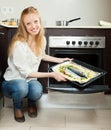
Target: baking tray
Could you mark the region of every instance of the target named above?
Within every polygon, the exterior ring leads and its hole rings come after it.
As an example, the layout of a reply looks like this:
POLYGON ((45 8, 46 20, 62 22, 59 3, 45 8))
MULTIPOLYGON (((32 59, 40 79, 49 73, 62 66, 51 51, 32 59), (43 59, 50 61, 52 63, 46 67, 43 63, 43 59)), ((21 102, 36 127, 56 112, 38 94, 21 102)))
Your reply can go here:
POLYGON ((65 66, 66 66, 70 64, 75 65, 81 68, 81 71, 83 69, 84 70, 85 69, 84 73, 85 72, 89 72, 87 73, 91 72, 90 73, 89 77, 91 78, 87 78, 85 79, 84 77, 84 80, 82 76, 82 78, 79 77, 79 81, 76 77, 75 79, 71 78, 66 75, 62 73, 65 77, 66 79, 67 77, 67 81, 68 80, 74 84, 80 87, 84 87, 88 85, 98 79, 105 75, 107 72, 104 70, 100 68, 98 68, 94 66, 91 65, 79 60, 75 59, 71 61, 66 61, 59 64, 53 66, 49 68, 51 72, 52 71, 55 71, 59 73, 61 73, 59 69, 60 69, 61 65, 62 67, 65 66), (80 80, 81 78, 82 80, 80 80), (92 76, 93 75, 95 76, 92 76))

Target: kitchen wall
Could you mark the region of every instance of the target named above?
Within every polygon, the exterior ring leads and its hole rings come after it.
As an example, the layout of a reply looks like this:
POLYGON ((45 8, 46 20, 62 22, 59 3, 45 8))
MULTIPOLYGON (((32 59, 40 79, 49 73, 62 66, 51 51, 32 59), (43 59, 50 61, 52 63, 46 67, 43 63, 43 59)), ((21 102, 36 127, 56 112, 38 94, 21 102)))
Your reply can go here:
POLYGON ((21 11, 26 7, 31 6, 37 7, 41 15, 44 25, 49 26, 53 26, 55 25, 55 21, 60 20, 69 20, 77 17, 81 17, 81 20, 76 21, 69 24, 70 26, 74 26, 78 25, 83 26, 96 26, 100 20, 108 21, 111 22, 111 0, 64 0, 66 1, 62 0, 24 0, 20 2, 20 0, 9 0, 3 1, 5 0, 0 0, 0 20, 14 18, 19 18, 20 16, 21 11))

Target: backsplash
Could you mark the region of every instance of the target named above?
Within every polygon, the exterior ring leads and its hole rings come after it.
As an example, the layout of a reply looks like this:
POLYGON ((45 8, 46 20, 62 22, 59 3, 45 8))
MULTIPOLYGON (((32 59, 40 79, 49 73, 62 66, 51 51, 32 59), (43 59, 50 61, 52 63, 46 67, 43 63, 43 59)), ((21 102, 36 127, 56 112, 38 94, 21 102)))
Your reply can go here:
POLYGON ((69 20, 74 18, 81 17, 81 20, 70 23, 69 26, 87 26, 97 26, 100 20, 104 20, 110 22, 111 22, 110 11, 111 13, 111 0, 95 0, 91 1, 87 0, 65 0, 65 3, 64 0, 42 0, 26 0, 22 1, 22 4, 20 4, 19 0, 6 0, 8 1, 1 0, 0 9, 0 20, 4 20, 13 18, 18 19, 19 19, 21 12, 25 7, 32 6, 37 7, 41 15, 43 22, 44 25, 49 26, 54 26, 56 25, 56 21, 61 20, 69 20))

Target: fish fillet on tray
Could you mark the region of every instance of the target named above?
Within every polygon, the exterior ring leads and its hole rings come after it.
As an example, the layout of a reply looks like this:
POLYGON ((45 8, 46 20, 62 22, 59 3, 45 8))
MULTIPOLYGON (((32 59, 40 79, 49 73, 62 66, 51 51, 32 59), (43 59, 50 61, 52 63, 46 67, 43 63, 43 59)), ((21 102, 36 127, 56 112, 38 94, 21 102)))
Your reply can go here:
MULTIPOLYGON (((75 61, 67 61, 56 65, 52 67, 52 70, 59 73, 63 74, 65 78, 66 78, 70 81, 74 82, 78 82, 79 84, 83 84, 88 82, 92 80, 92 79, 95 80, 96 80, 97 77, 100 77, 105 74, 104 72, 99 70, 100 71, 96 71, 99 69, 92 69, 90 68, 94 68, 94 67, 87 64, 86 63, 86 67, 83 65, 76 63, 77 60, 73 60, 75 61)), ((85 62, 81 62, 79 63, 83 63, 85 62)))

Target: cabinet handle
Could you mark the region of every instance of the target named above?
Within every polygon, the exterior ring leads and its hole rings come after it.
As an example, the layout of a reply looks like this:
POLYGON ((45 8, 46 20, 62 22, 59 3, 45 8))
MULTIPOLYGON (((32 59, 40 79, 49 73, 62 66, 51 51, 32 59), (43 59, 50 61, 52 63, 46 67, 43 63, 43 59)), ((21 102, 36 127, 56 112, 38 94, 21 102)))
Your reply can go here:
POLYGON ((0 32, 0 35, 4 35, 6 33, 0 32))

